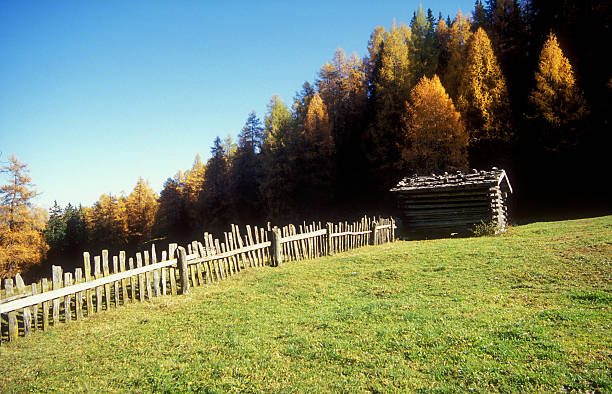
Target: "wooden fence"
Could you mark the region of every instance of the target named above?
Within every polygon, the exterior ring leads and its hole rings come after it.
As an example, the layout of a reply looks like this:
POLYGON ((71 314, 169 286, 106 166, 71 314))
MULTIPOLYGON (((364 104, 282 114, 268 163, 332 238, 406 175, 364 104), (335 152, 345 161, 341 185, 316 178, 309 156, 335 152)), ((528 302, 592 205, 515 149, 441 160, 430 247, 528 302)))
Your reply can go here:
POLYGON ((376 245, 394 241, 395 224, 393 219, 377 219, 364 217, 360 221, 349 223, 305 224, 263 229, 246 225, 242 233, 237 225, 231 225, 231 231, 224 234, 223 242, 206 232, 202 241, 193 241, 184 248, 174 244, 169 245, 168 251, 162 251, 159 261, 155 246, 128 259, 124 251, 110 259, 107 250, 103 250, 101 256, 93 256, 93 274, 91 257, 88 251, 84 253, 83 269, 77 268, 74 273, 64 272, 60 266, 52 266, 52 279, 43 278, 37 283, 26 285, 19 274, 13 279, 4 279, 4 290, 0 295, 0 345, 4 339, 13 340, 21 335, 27 336, 37 329, 46 330, 61 323, 66 324, 101 311, 164 295, 187 294, 191 286, 197 286, 225 279, 245 269, 267 265, 278 266, 285 262, 315 258, 369 245, 376 245))

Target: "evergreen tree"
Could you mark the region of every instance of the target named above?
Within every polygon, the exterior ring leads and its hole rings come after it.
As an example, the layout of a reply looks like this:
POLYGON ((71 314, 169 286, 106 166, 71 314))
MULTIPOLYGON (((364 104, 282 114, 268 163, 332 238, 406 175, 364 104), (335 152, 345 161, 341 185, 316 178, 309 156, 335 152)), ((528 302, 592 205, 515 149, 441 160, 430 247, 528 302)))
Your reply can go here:
POLYGON ((405 136, 403 155, 405 169, 410 173, 430 174, 453 170, 465 170, 467 166, 467 152, 468 136, 459 114, 437 76, 430 79, 424 76, 411 92, 410 101, 406 103, 406 114, 404 118, 405 136))
POLYGON ((432 12, 429 8, 427 17, 421 5, 415 14, 411 22, 412 40, 411 62, 414 78, 418 79, 425 75, 430 77, 435 73, 437 66, 437 62, 439 54, 439 50, 436 45, 436 37, 434 29, 432 12))
POLYGON ((239 135, 239 140, 238 147, 230 168, 230 188, 232 203, 232 209, 239 223, 252 224, 262 220, 263 218, 261 197, 259 190, 259 185, 262 175, 262 165, 260 151, 262 145, 263 131, 262 123, 253 110, 249 114, 246 122, 239 135))
MULTIPOLYGON (((221 230, 227 226, 229 222, 229 168, 228 159, 223 142, 217 136, 211 148, 211 156, 206 165, 204 186, 201 196, 201 203, 204 210, 204 226, 213 230, 221 230)), ((204 231, 204 227, 194 230, 200 233, 204 231)))
POLYGON ((300 170, 295 163, 300 139, 295 127, 291 113, 278 96, 273 96, 270 101, 267 114, 265 118, 264 139, 262 150, 263 175, 260 190, 267 214, 269 219, 282 220, 292 216, 295 211, 296 177, 300 170))
POLYGON ((66 242, 66 224, 63 209, 54 200, 54 205, 49 210, 49 219, 45 227, 44 233, 46 242, 49 246, 48 258, 60 256, 64 254, 66 250, 65 240, 66 242))
POLYGON ((180 239, 185 237, 188 230, 187 225, 188 221, 184 206, 184 201, 182 197, 182 188, 183 176, 180 170, 173 178, 168 178, 164 184, 158 201, 159 205, 155 219, 155 223, 153 227, 153 234, 157 237, 166 237, 169 239, 180 239))
POLYGON ((34 265, 38 264, 43 260, 48 249, 43 233, 44 223, 39 212, 32 207, 32 200, 36 195, 28 173, 27 164, 21 162, 11 154, 9 163, 2 167, 0 171, 8 178, 8 183, 0 187, 0 278, 10 277, 34 265))

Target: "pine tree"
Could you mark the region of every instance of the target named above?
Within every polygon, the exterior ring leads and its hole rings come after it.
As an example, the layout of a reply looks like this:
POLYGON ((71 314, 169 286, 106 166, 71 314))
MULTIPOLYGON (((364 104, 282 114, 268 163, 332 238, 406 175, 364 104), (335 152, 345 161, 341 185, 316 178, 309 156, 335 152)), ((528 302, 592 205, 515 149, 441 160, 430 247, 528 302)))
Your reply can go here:
POLYGON ((49 210, 49 219, 45 227, 44 233, 46 242, 49 246, 48 257, 52 258, 53 257, 62 256, 65 252, 66 247, 65 243, 66 239, 66 224, 63 209, 54 200, 54 205, 49 210))
POLYGON ((260 186, 260 191, 268 218, 276 220, 286 219, 295 212, 296 178, 300 171, 296 164, 297 151, 301 141, 299 133, 296 129, 291 113, 278 96, 273 96, 270 101, 265 119, 264 140, 262 150, 262 160, 263 174, 260 186))
POLYGON ((468 46, 466 62, 459 90, 458 108, 464 119, 473 141, 507 141, 510 137, 510 108, 506 84, 486 33, 483 29, 479 28, 470 39, 468 46))
MULTIPOLYGON (((204 216, 204 225, 213 230, 220 230, 226 227, 229 223, 229 165, 223 142, 217 136, 211 148, 211 156, 206 165, 204 185, 200 200, 203 208, 204 216)), ((204 227, 194 230, 200 233, 204 231, 204 227)))
POLYGON ((433 16, 430 8, 428 11, 427 17, 421 5, 415 14, 411 22, 412 39, 411 58, 412 73, 414 78, 418 79, 425 75, 430 77, 436 72, 439 51, 436 45, 435 33, 433 23, 433 16))
POLYGON ((6 174, 8 183, 0 187, 0 279, 12 276, 42 261, 48 249, 43 233, 44 223, 41 223, 42 218, 40 214, 32 205, 32 200, 36 195, 28 173, 27 164, 21 162, 11 154, 9 163, 1 168, 0 172, 6 174))
POLYGON ((238 148, 234 157, 230 170, 230 188, 232 204, 232 210, 235 214, 236 221, 240 223, 250 224, 258 222, 263 218, 261 197, 259 191, 259 185, 262 175, 262 165, 260 151, 262 145, 263 131, 262 123, 256 115, 254 111, 250 111, 247 120, 239 135, 238 148))
POLYGON ((463 170, 467 168, 467 152, 468 136, 459 113, 455 108, 450 97, 445 91, 438 77, 434 75, 431 79, 425 77, 412 89, 410 101, 406 103, 406 113, 404 118, 405 136, 403 153, 404 167, 408 172, 425 174, 436 173, 453 170, 463 170))
POLYGON ((159 205, 155 219, 155 223, 153 227, 153 235, 157 237, 166 237, 170 239, 184 238, 189 230, 187 226, 188 222, 184 206, 184 201, 182 197, 182 186, 183 176, 180 171, 172 178, 168 178, 164 184, 158 201, 159 205))

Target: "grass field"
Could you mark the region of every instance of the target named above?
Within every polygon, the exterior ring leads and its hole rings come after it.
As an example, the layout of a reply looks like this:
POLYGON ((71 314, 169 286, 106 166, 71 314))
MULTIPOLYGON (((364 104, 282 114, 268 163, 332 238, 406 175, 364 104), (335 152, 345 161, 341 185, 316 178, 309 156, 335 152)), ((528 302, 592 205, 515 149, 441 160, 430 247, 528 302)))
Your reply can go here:
POLYGON ((226 281, 193 289, 189 296, 164 297, 100 314, 68 326, 62 326, 0 347, 0 392, 15 391, 237 391, 439 391, 443 392, 484 391, 612 391, 612 216, 574 221, 538 223, 512 228, 504 236, 405 242, 369 247, 331 257, 287 264, 279 268, 257 268, 242 273, 226 281))

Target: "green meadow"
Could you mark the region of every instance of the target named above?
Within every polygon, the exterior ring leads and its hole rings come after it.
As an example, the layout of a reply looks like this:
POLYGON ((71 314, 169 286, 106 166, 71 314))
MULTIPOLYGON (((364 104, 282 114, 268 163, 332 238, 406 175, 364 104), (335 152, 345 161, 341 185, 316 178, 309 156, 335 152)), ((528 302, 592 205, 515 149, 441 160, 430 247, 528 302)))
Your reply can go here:
POLYGON ((191 289, 190 295, 162 297, 105 312, 0 346, 0 392, 46 391, 193 391, 356 392, 573 391, 612 392, 612 216, 580 220, 529 224, 510 228, 504 235, 473 238, 407 241, 364 248, 316 260, 287 263, 282 266, 249 269, 225 281, 191 289))

